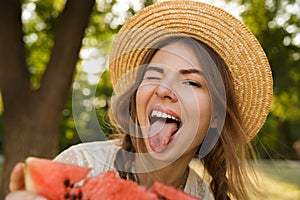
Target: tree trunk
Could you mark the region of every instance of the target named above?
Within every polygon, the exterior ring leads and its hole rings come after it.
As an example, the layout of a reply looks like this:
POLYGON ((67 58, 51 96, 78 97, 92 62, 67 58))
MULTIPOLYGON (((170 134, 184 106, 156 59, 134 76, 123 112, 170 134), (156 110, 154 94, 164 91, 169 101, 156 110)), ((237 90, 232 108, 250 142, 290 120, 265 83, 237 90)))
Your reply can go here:
POLYGON ((4 114, 4 120, 5 124, 4 129, 4 141, 3 150, 5 159, 2 176, 2 187, 1 191, 7 191, 9 176, 13 166, 18 162, 22 162, 29 156, 52 158, 56 155, 57 151, 58 136, 60 125, 61 114, 57 111, 52 114, 47 113, 47 105, 42 102, 38 102, 31 100, 28 101, 30 98, 25 98, 19 97, 17 101, 19 106, 15 106, 19 109, 12 109, 8 108, 4 114))
POLYGON ((0 199, 4 199, 5 194, 8 192, 8 186, 10 173, 16 162, 22 161, 29 156, 35 156, 53 158, 57 152, 58 137, 62 115, 62 111, 67 100, 74 73, 79 51, 86 26, 94 4, 94 0, 68 0, 66 4, 56 31, 55 44, 48 64, 44 75, 43 75, 40 88, 36 90, 31 90, 30 78, 25 59, 21 18, 21 3, 17 0, 0 0, 0 87, 2 95, 4 110, 3 114, 4 124, 3 152, 5 161, 2 173, 2 180, 0 190, 0 199))

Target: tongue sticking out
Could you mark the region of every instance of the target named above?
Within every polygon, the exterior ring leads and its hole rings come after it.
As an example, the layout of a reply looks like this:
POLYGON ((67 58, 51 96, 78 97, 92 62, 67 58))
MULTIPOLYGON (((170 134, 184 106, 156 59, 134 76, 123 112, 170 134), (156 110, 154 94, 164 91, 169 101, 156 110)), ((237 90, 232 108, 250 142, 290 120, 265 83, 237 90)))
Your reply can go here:
POLYGON ((178 129, 178 125, 175 122, 171 123, 167 123, 163 120, 158 120, 152 124, 149 129, 149 138, 148 138, 151 149, 156 152, 163 150, 166 146, 171 140, 171 137, 176 130, 178 129))

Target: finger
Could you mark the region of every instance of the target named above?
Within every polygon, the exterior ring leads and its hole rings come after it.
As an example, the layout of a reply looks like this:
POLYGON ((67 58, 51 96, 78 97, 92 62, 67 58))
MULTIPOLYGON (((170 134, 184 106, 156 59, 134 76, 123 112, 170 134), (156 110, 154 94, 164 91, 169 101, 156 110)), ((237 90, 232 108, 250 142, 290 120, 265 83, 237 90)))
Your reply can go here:
POLYGON ((6 200, 47 200, 47 199, 41 196, 39 196, 31 192, 21 191, 16 191, 18 192, 13 192, 8 194, 5 199, 6 200))
POLYGON ((18 191, 16 190, 21 190, 25 189, 24 171, 25 165, 24 163, 17 163, 11 173, 10 180, 10 182, 9 187, 11 192, 18 191))

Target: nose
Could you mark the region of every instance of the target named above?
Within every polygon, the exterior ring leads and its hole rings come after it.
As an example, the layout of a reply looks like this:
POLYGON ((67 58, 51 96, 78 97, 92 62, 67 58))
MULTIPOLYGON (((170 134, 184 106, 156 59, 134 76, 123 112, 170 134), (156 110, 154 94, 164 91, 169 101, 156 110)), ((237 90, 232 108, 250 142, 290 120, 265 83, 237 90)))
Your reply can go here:
POLYGON ((177 102, 178 100, 175 93, 169 88, 163 85, 159 84, 155 89, 155 94, 159 97, 163 99, 168 99, 172 102, 177 102))

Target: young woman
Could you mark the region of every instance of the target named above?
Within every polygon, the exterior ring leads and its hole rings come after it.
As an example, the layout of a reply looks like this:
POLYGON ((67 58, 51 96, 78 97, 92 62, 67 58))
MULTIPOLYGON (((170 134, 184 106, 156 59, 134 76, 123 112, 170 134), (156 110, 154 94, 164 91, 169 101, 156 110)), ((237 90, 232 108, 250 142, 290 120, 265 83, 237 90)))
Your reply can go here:
MULTIPOLYGON (((249 142, 261 128, 269 111, 272 94, 272 77, 267 59, 261 47, 255 38, 241 22, 222 10, 202 3, 190 1, 171 1, 152 5, 144 9, 131 18, 121 29, 114 43, 110 59, 110 71, 115 93, 112 103, 111 116, 117 131, 123 133, 124 137, 119 140, 86 143, 74 146, 60 154, 55 160, 86 166, 94 168, 90 176, 110 170, 118 171, 120 177, 132 180, 150 187, 155 180, 171 185, 203 200, 210 199, 249 199, 249 192, 255 191, 246 166, 251 166, 250 154, 252 150, 249 142), (210 176, 209 184, 189 165, 193 157, 203 163, 204 169, 210 176)), ((20 190, 23 185, 22 163, 12 172, 11 188, 12 192, 7 199, 25 199, 26 195, 36 196, 20 190)))

